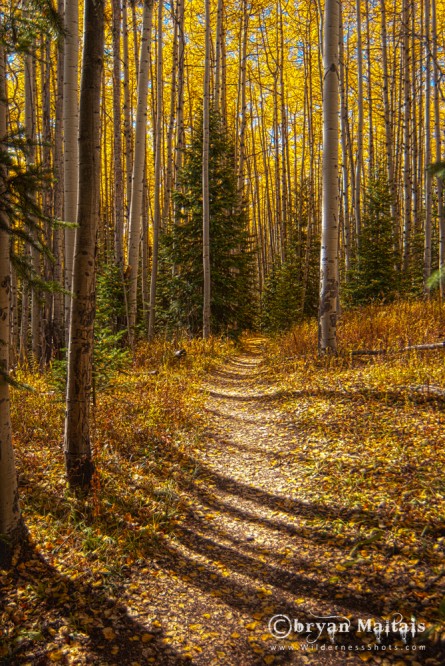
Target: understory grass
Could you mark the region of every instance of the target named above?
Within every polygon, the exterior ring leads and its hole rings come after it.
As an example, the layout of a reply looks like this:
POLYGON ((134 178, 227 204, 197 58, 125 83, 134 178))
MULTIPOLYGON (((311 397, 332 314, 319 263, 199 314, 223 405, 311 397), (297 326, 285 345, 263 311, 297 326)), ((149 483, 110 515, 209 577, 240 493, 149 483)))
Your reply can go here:
POLYGON ((386 608, 398 608, 401 612, 421 614, 427 622, 443 627, 445 616, 445 349, 422 351, 401 351, 405 346, 441 342, 445 337, 445 307, 436 301, 428 302, 402 302, 384 306, 374 305, 342 313, 338 326, 338 356, 319 358, 317 354, 317 322, 302 323, 285 335, 270 342, 268 361, 275 380, 281 387, 283 409, 288 414, 295 432, 295 447, 291 454, 292 463, 298 462, 299 476, 296 482, 299 499, 336 507, 340 519, 324 527, 336 533, 337 543, 356 543, 355 547, 344 552, 344 566, 359 583, 360 567, 388 581, 384 602, 386 608), (399 598, 398 581, 408 581, 412 593, 403 599, 399 598), (352 351, 382 349, 389 352, 378 356, 355 356, 352 351))
POLYGON ((159 536, 171 530, 182 511, 181 491, 197 471, 190 459, 199 443, 204 395, 199 387, 203 372, 234 350, 231 343, 211 338, 207 340, 177 340, 176 346, 163 340, 139 345, 132 364, 115 376, 108 390, 98 393, 92 410, 91 437, 95 469, 92 491, 88 498, 79 500, 68 490, 64 470, 63 441, 64 395, 52 387, 51 374, 31 374, 22 370, 16 373, 18 380, 31 386, 34 391, 12 389, 12 419, 22 512, 34 547, 68 574, 114 578, 123 565, 147 556, 159 536), (173 354, 177 348, 183 348, 187 354, 179 359, 173 354))

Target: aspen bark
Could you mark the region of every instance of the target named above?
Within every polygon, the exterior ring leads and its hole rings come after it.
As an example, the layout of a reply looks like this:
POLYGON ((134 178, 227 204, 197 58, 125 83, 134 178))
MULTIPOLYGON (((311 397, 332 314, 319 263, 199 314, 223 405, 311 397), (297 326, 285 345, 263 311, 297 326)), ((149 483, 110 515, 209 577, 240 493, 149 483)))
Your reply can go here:
MULTIPOLYGON (((78 1, 65 0, 65 10, 64 23, 66 32, 64 40, 64 52, 63 65, 64 69, 63 82, 63 126, 64 148, 64 221, 72 224, 76 222, 78 197, 78 165, 79 159, 78 136, 79 117, 78 96, 78 62, 79 50, 78 1)), ((76 230, 72 228, 65 228, 65 287, 68 292, 72 291, 74 249, 76 230)), ((65 326, 68 333, 71 302, 71 297, 68 293, 65 297, 65 326)))
MULTIPOLYGON (((381 30, 382 65, 384 118, 385 126, 385 143, 388 180, 391 193, 390 211, 396 230, 399 223, 397 216, 396 206, 397 196, 393 156, 393 132, 391 120, 391 111, 389 89, 388 57, 387 40, 386 11, 385 0, 380 0, 381 30)), ((398 251, 398 234, 397 232, 395 246, 398 251)))
MULTIPOLYGON (((25 127, 28 146, 27 160, 29 166, 34 166, 36 159, 36 85, 35 62, 33 51, 25 57, 25 127)), ((35 286, 31 288, 31 344, 32 354, 34 362, 39 363, 41 359, 41 331, 39 295, 35 286)), ((40 262, 39 253, 37 249, 31 246, 30 251, 32 267, 36 275, 40 275, 40 262)), ((37 230, 32 228, 31 233, 34 239, 37 240, 37 230)))
POLYGON ((136 117, 134 157, 133 167, 131 200, 129 222, 128 255, 126 273, 128 295, 129 341, 130 345, 134 346, 137 305, 137 284, 139 257, 139 251, 141 235, 141 214, 144 180, 144 172, 146 141, 147 109, 147 100, 149 73, 149 53, 153 3, 152 0, 144 0, 143 29, 140 50, 140 61, 138 75, 138 93, 136 117))
POLYGON ((319 348, 320 353, 337 353, 337 338, 336 333, 338 298, 338 183, 338 94, 339 86, 338 63, 339 19, 339 0, 326 0, 324 19, 323 63, 324 67, 323 102, 323 159, 322 182, 322 231, 320 269, 319 348))
MULTIPOLYGON (((6 380, 9 370, 10 313, 11 278, 10 273, 10 239, 8 231, 9 221, 4 213, 0 212, 1 217, 0 234, 0 388, 0 565, 5 566, 9 565, 13 548, 20 538, 23 529, 21 520, 15 464, 12 443, 12 433, 10 415, 10 408, 9 385, 6 380)), ((0 41, 0 142, 3 144, 7 134, 7 100, 5 58, 5 52, 0 41)), ((4 167, 0 165, 0 201, 5 197, 7 174, 4 167)), ((2 150, 8 149, 2 145, 2 150)))
POLYGON ((428 167, 431 162, 431 123, 430 119, 431 103, 431 51, 430 28, 430 4, 429 0, 425 0, 425 107, 425 212, 424 237, 424 291, 427 296, 430 292, 427 283, 431 273, 431 250, 432 204, 432 181, 430 171, 428 167))
POLYGON ((357 128, 357 150, 355 168, 355 188, 354 211, 356 227, 356 231, 357 247, 360 247, 361 233, 361 184, 362 172, 363 150, 363 56, 362 41, 361 18, 361 1, 357 0, 356 5, 357 31, 357 80, 358 92, 357 109, 358 113, 357 128))
POLYGON ((162 81, 163 65, 162 51, 163 47, 163 0, 158 0, 158 26, 157 59, 157 99, 156 116, 155 139, 155 173, 154 196, 153 237, 152 264, 150 287, 150 296, 148 336, 149 340, 153 338, 155 321, 156 291, 158 264, 159 242, 159 236, 161 225, 161 182, 162 160, 162 128, 163 106, 163 85, 162 81))
POLYGON ((210 101, 210 63, 211 41, 210 8, 210 0, 205 0, 205 63, 203 101, 203 140, 202 173, 203 215, 203 338, 206 339, 210 336, 211 330, 211 294, 210 251, 210 212, 209 208, 210 204, 209 195, 209 147, 210 139, 209 135, 210 101))
POLYGON ((220 111, 221 89, 222 70, 222 65, 221 61, 222 57, 223 25, 223 0, 218 0, 217 7, 216 43, 215 52, 215 78, 214 103, 215 109, 218 113, 220 111))
MULTIPOLYGON (((441 135, 441 123, 439 101, 439 94, 440 76, 438 64, 437 23, 437 17, 436 0, 431 0, 431 30, 432 50, 433 70, 434 92, 434 125, 435 147, 435 161, 440 162, 442 158, 441 135)), ((445 293, 445 281, 443 274, 445 267, 445 208, 443 198, 443 181, 441 177, 437 177, 437 184, 438 215, 439 219, 439 268, 442 273, 442 278, 440 281, 440 289, 441 299, 443 300, 445 293)))
POLYGON ((403 154, 404 158, 403 163, 404 214, 403 237, 403 266, 404 272, 407 272, 410 265, 411 253, 412 199, 412 178, 411 155, 411 91, 410 87, 411 65, 411 58, 409 38, 409 0, 403 0, 403 92, 404 98, 403 107, 404 111, 403 118, 403 154))
POLYGON ((70 320, 70 328, 64 448, 67 478, 71 488, 89 490, 93 469, 90 435, 90 403, 92 387, 93 340, 95 311, 96 243, 99 215, 100 183, 100 138, 101 134, 100 111, 100 98, 104 42, 104 0, 85 0, 84 21, 84 37, 79 126, 79 198, 76 240, 74 257, 73 296, 70 320))
MULTIPOLYGON (((54 218, 59 221, 63 219, 63 199, 64 187, 63 164, 63 57, 64 53, 63 40, 59 37, 57 53, 56 93, 55 108, 55 118, 53 164, 55 181, 53 192, 53 210, 54 218)), ((63 347, 65 340, 64 311, 64 298, 62 292, 55 292, 53 298, 52 327, 52 335, 53 351, 58 355, 63 347)), ((63 264, 64 254, 62 229, 55 227, 53 234, 53 251, 55 259, 53 277, 57 283, 63 285, 63 264)), ((58 0, 58 11, 62 16, 64 4, 63 0, 58 0)))
POLYGON ((342 162, 342 186, 343 208, 344 246, 345 268, 348 272, 351 267, 351 238, 350 217, 349 194, 348 144, 348 112, 345 79, 344 45, 343 38, 342 7, 340 3, 339 30, 339 74, 340 96, 341 101, 340 108, 341 130, 342 162))
POLYGON ((124 77, 124 103, 123 107, 124 121, 125 166, 126 198, 126 218, 128 223, 131 200, 132 166, 133 164, 133 153, 131 123, 131 102, 130 87, 129 64, 128 29, 127 6, 127 0, 123 0, 122 19, 123 49, 123 58, 122 62, 124 77))
POLYGON ((121 22, 121 0, 113 0, 112 8, 113 12, 112 34, 113 44, 113 148, 114 170, 114 255, 117 265, 123 267, 123 243, 124 209, 123 175, 122 156, 121 100, 121 53, 120 44, 121 22))

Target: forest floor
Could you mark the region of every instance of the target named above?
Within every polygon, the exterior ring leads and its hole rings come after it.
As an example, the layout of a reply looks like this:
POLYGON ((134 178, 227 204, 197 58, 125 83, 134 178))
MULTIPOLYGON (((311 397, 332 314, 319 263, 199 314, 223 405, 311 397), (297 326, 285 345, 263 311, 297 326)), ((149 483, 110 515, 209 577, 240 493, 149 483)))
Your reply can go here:
POLYGON ((131 562, 120 580, 89 584, 58 573, 39 552, 25 552, 17 566, 20 583, 11 611, 17 622, 40 613, 39 631, 22 634, 20 648, 4 656, 4 663, 41 665, 46 663, 126 665, 179 664, 242 666, 266 664, 322 664, 442 665, 445 661, 439 608, 445 595, 444 567, 443 466, 430 474, 433 465, 443 454, 441 417, 444 399, 436 396, 411 400, 390 389, 384 394, 363 382, 363 368, 347 369, 329 387, 323 369, 315 379, 312 366, 298 378, 266 357, 267 340, 249 336, 239 351, 207 373, 204 380, 203 424, 200 445, 192 450, 189 462, 196 471, 183 487, 183 512, 172 531, 161 535, 151 555, 131 562), (423 428, 423 451, 413 452, 402 438, 423 428), (40 580, 41 590, 34 610, 19 602, 40 580), (401 438, 386 450, 384 439, 388 428, 401 438), (315 626, 317 622, 344 629, 331 636, 315 626), (427 449, 426 437, 432 437, 436 450, 427 449), (407 622, 407 636, 399 632, 407 622))

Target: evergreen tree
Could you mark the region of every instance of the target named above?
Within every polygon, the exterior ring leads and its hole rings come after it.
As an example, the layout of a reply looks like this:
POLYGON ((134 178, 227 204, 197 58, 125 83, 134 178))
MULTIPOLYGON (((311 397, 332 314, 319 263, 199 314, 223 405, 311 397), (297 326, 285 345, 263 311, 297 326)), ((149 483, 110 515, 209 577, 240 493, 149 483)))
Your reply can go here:
MULTIPOLYGON (((218 113, 210 110, 210 138, 209 161, 211 304, 212 321, 210 330, 236 335, 253 324, 254 315, 253 278, 253 261, 251 243, 247 226, 247 215, 238 189, 233 145, 218 113)), ((202 233, 202 148, 203 138, 202 129, 196 133, 190 147, 187 151, 174 196, 178 216, 170 232, 164 235, 161 245, 161 270, 158 301, 159 305, 159 322, 170 328, 183 328, 196 335, 202 328, 203 290, 202 233)))
POLYGON ((271 332, 286 330, 306 316, 313 316, 317 315, 318 301, 319 264, 320 246, 319 242, 310 235, 308 240, 308 222, 310 215, 309 190, 310 182, 303 182, 296 193, 296 200, 299 212, 298 219, 293 221, 288 231, 288 239, 287 254, 284 262, 279 259, 274 263, 271 271, 266 280, 262 300, 261 323, 264 329, 271 332))
POLYGON ((389 184, 383 171, 377 171, 376 175, 370 180, 365 197, 365 210, 363 218, 363 227, 359 250, 348 277, 348 283, 345 290, 347 300, 354 305, 360 305, 375 300, 390 300, 397 294, 399 286, 398 275, 396 269, 396 256, 394 246, 394 225, 391 215, 391 193, 389 184))

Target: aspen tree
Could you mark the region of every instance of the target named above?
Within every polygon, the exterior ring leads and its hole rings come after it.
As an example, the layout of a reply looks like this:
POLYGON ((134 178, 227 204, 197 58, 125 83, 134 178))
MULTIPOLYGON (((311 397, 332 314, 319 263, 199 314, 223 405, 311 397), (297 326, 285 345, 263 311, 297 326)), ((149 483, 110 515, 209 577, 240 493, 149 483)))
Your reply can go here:
POLYGON ((99 216, 100 181, 100 99, 104 43, 104 0, 85 0, 84 19, 84 38, 79 123, 79 197, 73 279, 73 295, 70 320, 70 327, 64 447, 67 478, 71 488, 89 490, 93 469, 90 435, 90 402, 92 386, 93 337, 95 311, 96 244, 99 216))
POLYGON ((131 103, 130 86, 129 63, 128 31, 127 0, 123 0, 122 13, 122 26, 123 44, 122 63, 124 78, 124 103, 123 107, 124 125, 125 164, 126 200, 126 216, 128 222, 131 199, 132 166, 133 164, 133 153, 131 123, 131 103))
MULTIPOLYGON (((63 79, 63 112, 64 166, 63 170, 64 180, 64 221, 71 224, 75 223, 77 215, 78 191, 78 165, 79 159, 78 136, 79 117, 78 96, 78 65, 79 49, 78 2, 73 0, 65 0, 64 24, 65 28, 63 65, 64 70, 63 79)), ((72 290, 75 232, 75 228, 65 228, 65 287, 68 293, 72 290)), ((69 293, 65 297, 65 326, 68 333, 71 302, 71 297, 69 293)))
POLYGON ((141 214, 144 180, 144 173, 146 142, 147 108, 147 98, 149 74, 149 55, 153 0, 144 0, 143 23, 140 51, 140 60, 138 72, 138 81, 137 106, 135 126, 135 140, 130 211, 129 220, 128 253, 126 272, 128 295, 128 316, 129 340, 130 346, 134 346, 137 305, 137 285, 140 241, 141 235, 141 214))
POLYGON ((241 41, 240 67, 239 78, 239 113, 240 117, 238 137, 239 135, 238 188, 241 193, 243 193, 244 185, 244 168, 246 156, 245 140, 247 116, 247 99, 246 95, 247 71, 247 47, 248 37, 249 17, 248 4, 247 0, 243 0, 242 10, 241 33, 240 37, 241 41))
POLYGON ((339 9, 340 14, 339 19, 339 66, 340 104, 341 137, 342 157, 342 187, 343 209, 344 245, 345 268, 348 272, 351 267, 351 237, 349 195, 348 142, 348 111, 345 80, 345 70, 342 11, 341 3, 339 9))
MULTIPOLYGON (((34 48, 25 57, 25 128, 28 145, 27 150, 27 159, 28 163, 32 168, 36 161, 36 78, 34 48)), ((41 341, 40 310, 39 295, 35 286, 31 291, 31 347, 34 362, 40 363, 41 358, 41 341)), ((36 275, 40 274, 39 257, 39 252, 34 246, 29 249, 32 267, 36 275)), ((36 231, 33 229, 33 236, 36 240, 36 231)))
POLYGON ((367 44, 366 48, 367 58, 367 88, 368 106, 367 110, 368 120, 368 140, 369 162, 369 173, 373 176, 375 164, 374 149, 374 113, 373 109, 374 105, 374 101, 372 97, 372 82, 371 51, 371 43, 370 24, 372 20, 370 4, 369 0, 366 0, 366 38, 367 44))
POLYGON ((425 5, 424 9, 425 13, 425 163, 426 167, 425 172, 425 212, 424 235, 424 290, 427 295, 429 294, 428 282, 431 272, 431 243, 432 209, 432 190, 431 173, 428 167, 431 162, 431 124, 430 120, 431 102, 431 50, 430 27, 430 4, 429 0, 425 0, 425 5))
POLYGON ((166 167, 163 203, 161 218, 163 228, 168 228, 170 221, 171 202, 174 173, 174 168, 173 147, 176 107, 176 103, 178 64, 178 51, 179 47, 178 38, 178 22, 177 17, 178 3, 175 3, 172 8, 173 26, 172 62, 170 100, 169 118, 167 132, 166 167))
POLYGON ((163 106, 163 84, 162 80, 163 68, 163 0, 158 0, 158 31, 157 54, 157 98, 156 115, 155 138, 155 172, 154 195, 153 238, 151 279, 150 284, 150 300, 148 334, 148 338, 152 339, 154 335, 156 296, 157 273, 158 269, 159 235, 161 227, 161 183, 162 161, 162 128, 163 106))
POLYGON ((409 38, 409 29, 410 25, 409 18, 410 14, 409 9, 409 0, 403 0, 402 14, 403 28, 403 137, 403 189, 404 211, 403 242, 403 268, 406 273, 410 265, 411 251, 412 199, 411 135, 411 90, 410 86, 411 66, 411 58, 409 38))
POLYGON ((175 183, 176 181, 176 175, 182 166, 185 143, 184 132, 184 87, 185 65, 185 42, 184 19, 184 0, 178 0, 176 20, 177 24, 178 44, 178 52, 177 56, 178 60, 177 91, 176 124, 175 168, 175 183))
POLYGON ((214 105, 216 111, 220 112, 221 91, 222 67, 222 45, 224 37, 223 16, 223 0, 218 0, 217 7, 216 43, 215 52, 215 75, 214 98, 214 105))
MULTIPOLYGON (((395 227, 397 231, 398 222, 396 210, 397 190, 394 170, 393 151, 393 131, 391 119, 391 113, 389 89, 388 54, 387 41, 386 7, 385 0, 380 0, 381 32, 382 63, 383 95, 385 134, 386 164, 387 168, 388 180, 391 192, 391 215, 394 221, 395 227)), ((399 243, 396 239, 396 248, 399 243)))
MULTIPOLYGON (((436 0, 431 0, 431 30, 432 52, 433 70, 434 92, 434 126, 435 148, 435 161, 440 162, 442 158, 441 135, 441 124, 439 102, 439 96, 440 74, 438 64, 437 15, 436 0)), ((443 198, 443 181, 440 175, 437 179, 437 194, 438 206, 439 228, 439 268, 442 273, 445 269, 445 208, 443 198)), ((444 299, 445 283, 443 276, 440 282, 440 290, 441 298, 444 299)))
MULTIPOLYGON (((59 37, 57 47, 57 61, 54 139, 53 162, 54 175, 53 202, 53 212, 55 220, 62 220, 64 215, 63 208, 64 185, 63 134, 63 68, 64 48, 63 39, 59 37)), ((65 340, 64 311, 64 300, 63 293, 56 291, 53 296, 52 330, 53 338, 53 347, 57 355, 63 347, 65 340)), ((55 260, 53 271, 53 280, 60 284, 64 284, 63 267, 64 250, 63 245, 63 230, 59 227, 55 227, 53 234, 53 252, 55 260)), ((62 17, 64 4, 63 0, 58 0, 58 12, 62 17)))
MULTIPOLYGON (((10 313, 10 292, 11 284, 10 261, 10 239, 8 231, 9 221, 4 213, 0 212, 1 217, 0 232, 0 383, 0 565, 9 565, 14 546, 19 540, 23 531, 18 495, 17 481, 12 440, 12 433, 10 415, 10 408, 9 385, 7 377, 9 371, 10 313)), ((0 134, 1 150, 5 150, 4 141, 7 135, 7 102, 5 56, 3 45, 0 40, 0 134)), ((5 183, 7 175, 4 166, 0 164, 0 201, 5 195, 6 187, 5 183)))
POLYGON ((209 134, 210 112, 210 68, 211 46, 210 1, 211 0, 205 0, 205 61, 204 80, 203 103, 203 149, 202 172, 203 219, 203 338, 206 339, 210 336, 211 330, 211 285, 210 262, 210 221, 209 180, 209 147, 210 139, 209 134))
POLYGON ((114 173, 114 254, 117 265, 123 267, 123 237, 124 215, 123 169, 122 160, 121 96, 121 53, 120 44, 121 22, 121 0, 113 0, 112 7, 113 14, 112 21, 113 59, 113 157, 114 163, 113 167, 114 173))
POLYGON ((323 160, 322 183, 322 231, 320 265, 319 349, 321 353, 336 353, 337 347, 336 325, 337 321, 338 293, 338 123, 338 94, 339 86, 338 63, 339 19, 339 0, 326 0, 324 18, 323 64, 324 68, 323 99, 323 160))
POLYGON ((360 0, 356 0, 357 38, 357 84, 358 90, 357 109, 358 113, 357 128, 357 150, 355 166, 355 188, 354 211, 356 227, 357 248, 360 246, 361 226, 361 186, 362 172, 363 150, 363 127, 364 123, 363 118, 363 56, 362 41, 361 18, 361 5, 360 0))

